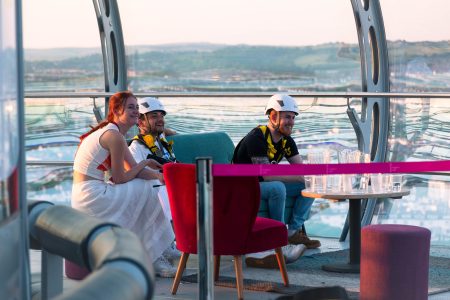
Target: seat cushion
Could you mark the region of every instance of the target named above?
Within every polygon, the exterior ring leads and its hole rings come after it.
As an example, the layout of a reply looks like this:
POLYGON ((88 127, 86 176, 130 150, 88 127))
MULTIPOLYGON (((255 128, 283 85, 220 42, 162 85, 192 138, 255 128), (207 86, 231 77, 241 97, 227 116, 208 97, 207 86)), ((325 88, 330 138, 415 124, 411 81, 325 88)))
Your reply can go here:
POLYGON ((81 280, 88 276, 91 272, 89 270, 74 263, 68 260, 64 260, 65 272, 66 276, 71 279, 77 280, 81 280))
POLYGON ((428 229, 416 226, 395 224, 379 224, 366 226, 362 229, 361 248, 360 299, 427 299, 428 295, 428 284, 429 256, 431 233, 428 229))
POLYGON ((264 251, 287 245, 288 242, 287 237, 287 230, 286 226, 282 223, 278 221, 266 218, 261 217, 257 217, 246 246, 246 253, 251 253, 264 251))

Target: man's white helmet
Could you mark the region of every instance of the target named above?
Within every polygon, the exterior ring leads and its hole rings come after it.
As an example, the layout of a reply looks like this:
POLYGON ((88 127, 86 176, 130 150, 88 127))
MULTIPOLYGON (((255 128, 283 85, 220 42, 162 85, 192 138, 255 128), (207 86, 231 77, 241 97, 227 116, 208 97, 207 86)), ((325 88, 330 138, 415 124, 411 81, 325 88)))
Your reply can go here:
POLYGON ((298 107, 298 106, 294 98, 286 94, 275 94, 270 98, 268 102, 265 110, 265 114, 268 115, 270 111, 270 110, 275 109, 274 110, 279 112, 281 111, 285 111, 294 112, 297 116, 299 112, 298 107))
POLYGON ((149 112, 158 111, 162 111, 165 116, 166 112, 164 107, 160 100, 154 97, 147 97, 145 98, 138 99, 139 111, 140 114, 145 114, 149 112))

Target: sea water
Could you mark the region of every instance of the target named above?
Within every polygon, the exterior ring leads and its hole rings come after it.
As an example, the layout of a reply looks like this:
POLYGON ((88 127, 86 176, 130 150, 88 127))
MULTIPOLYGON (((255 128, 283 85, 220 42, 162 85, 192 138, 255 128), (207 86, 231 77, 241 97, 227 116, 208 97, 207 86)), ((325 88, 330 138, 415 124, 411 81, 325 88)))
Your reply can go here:
MULTIPOLYGON (((450 105, 446 99, 392 99, 391 104, 391 127, 389 141, 389 159, 393 161, 425 161, 450 159, 450 105)), ((26 99, 26 150, 27 160, 72 161, 79 141, 78 137, 96 123, 93 113, 93 100, 87 99, 26 99)), ((225 131, 236 145, 254 126, 265 124, 268 118, 264 116, 265 98, 214 97, 184 98, 161 98, 167 110, 166 125, 181 134, 217 131, 225 131)), ((405 187, 411 189, 411 194, 401 199, 394 200, 384 199, 378 201, 373 223, 394 223, 409 224, 427 227, 433 231, 433 244, 450 244, 450 201, 447 196, 450 190, 450 176, 407 174, 405 178, 405 187)), ((337 163, 337 153, 344 148, 357 149, 356 136, 347 116, 347 99, 324 99, 298 98, 300 113, 296 120, 292 136, 297 144, 301 156, 305 158, 310 150, 329 150, 331 163, 337 163)), ((27 166, 27 184, 28 199, 38 199, 50 201, 59 204, 69 205, 71 197, 72 171, 70 167, 27 166)), ((338 237, 345 221, 348 205, 345 201, 336 203, 318 198, 314 203, 311 216, 307 224, 309 233, 314 235, 338 237)), ((355 98, 350 105, 360 112, 362 103, 355 98)))

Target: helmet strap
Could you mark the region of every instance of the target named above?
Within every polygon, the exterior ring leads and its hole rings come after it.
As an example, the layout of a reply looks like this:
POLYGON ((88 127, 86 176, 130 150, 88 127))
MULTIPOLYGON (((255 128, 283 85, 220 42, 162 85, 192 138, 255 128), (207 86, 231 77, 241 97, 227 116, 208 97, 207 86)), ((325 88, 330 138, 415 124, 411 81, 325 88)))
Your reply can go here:
POLYGON ((141 114, 138 119, 138 124, 136 125, 139 130, 140 135, 141 134, 145 134, 146 131, 144 127, 142 127, 143 123, 147 121, 146 118, 145 114, 144 117, 144 119, 142 119, 141 114))
POLYGON ((147 112, 145 115, 144 113, 145 120, 147 124, 149 132, 144 133, 146 134, 152 134, 152 126, 151 126, 147 116, 147 112))

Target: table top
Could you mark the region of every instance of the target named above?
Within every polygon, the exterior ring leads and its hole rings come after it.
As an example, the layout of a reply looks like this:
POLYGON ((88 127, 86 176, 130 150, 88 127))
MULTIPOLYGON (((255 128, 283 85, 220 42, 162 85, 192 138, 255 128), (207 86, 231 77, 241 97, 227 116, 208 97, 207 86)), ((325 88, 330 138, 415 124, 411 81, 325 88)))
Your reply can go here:
POLYGON ((351 192, 334 192, 330 191, 322 192, 307 190, 302 190, 302 195, 306 197, 313 198, 318 198, 338 200, 351 199, 356 199, 379 198, 401 198, 402 196, 409 195, 410 191, 407 189, 403 189, 399 191, 395 192, 391 191, 387 191, 375 192, 370 187, 367 191, 359 190, 354 190, 351 192))

